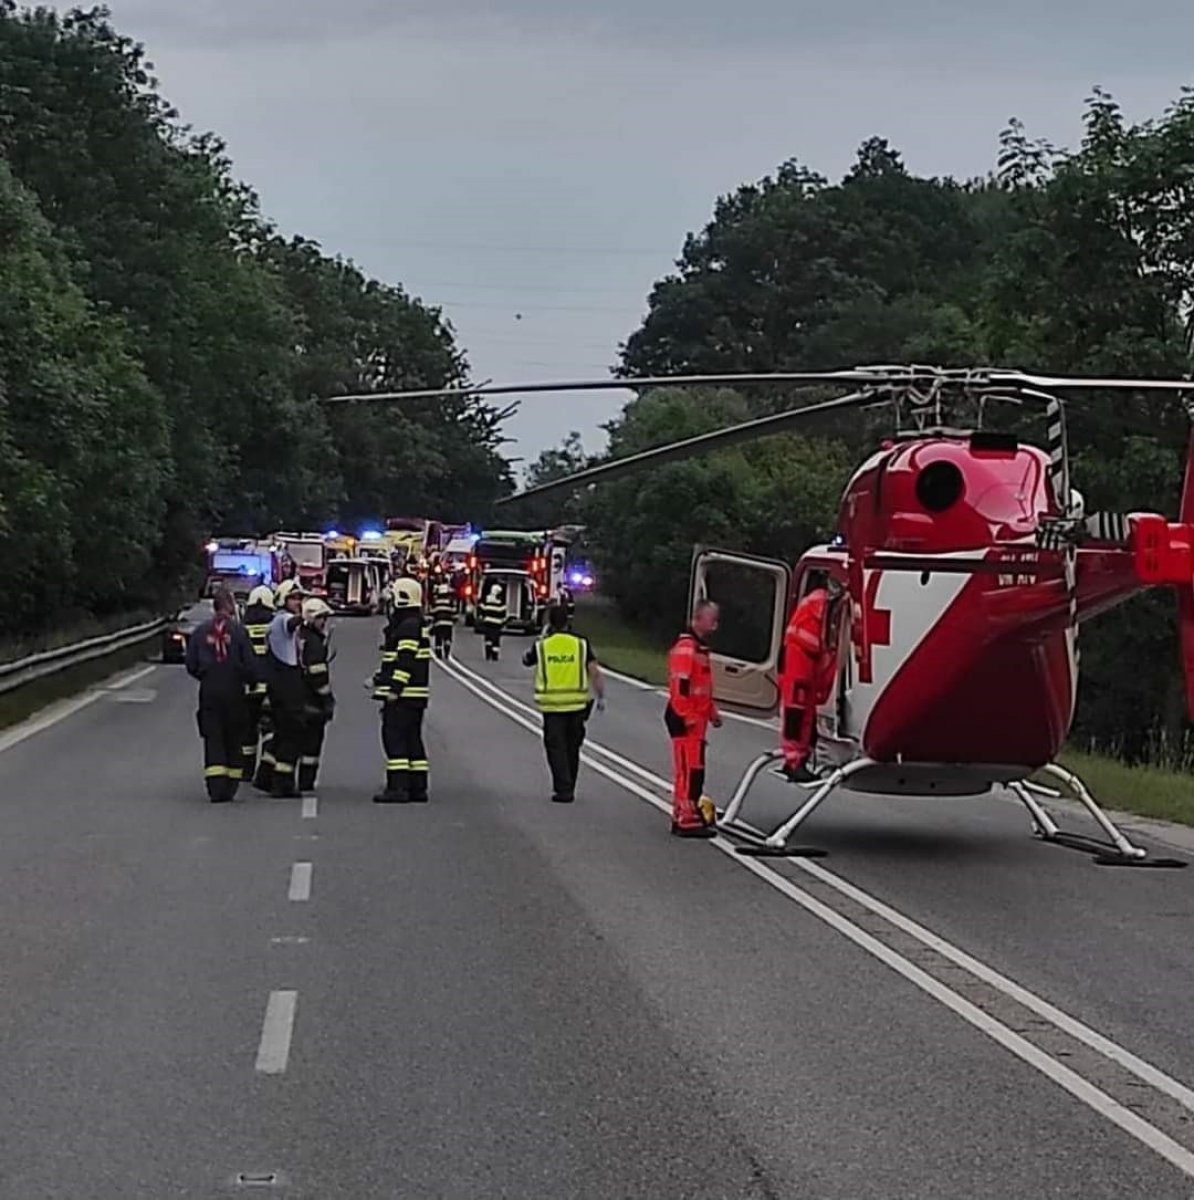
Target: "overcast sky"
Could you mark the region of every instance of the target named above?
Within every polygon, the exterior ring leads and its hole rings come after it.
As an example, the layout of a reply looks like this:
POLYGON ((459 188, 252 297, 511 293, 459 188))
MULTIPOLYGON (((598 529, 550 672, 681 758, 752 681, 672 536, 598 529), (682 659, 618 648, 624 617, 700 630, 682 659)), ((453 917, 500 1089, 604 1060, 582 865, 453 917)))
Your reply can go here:
MULTIPOLYGON (((165 93, 191 125, 220 133, 245 179, 284 231, 301 233, 446 311, 469 357, 475 378, 502 382, 606 375, 619 343, 637 326, 651 282, 668 271, 686 233, 705 224, 716 196, 768 173, 790 156, 833 178, 848 168, 858 144, 871 134, 888 137, 915 172, 966 177, 991 169, 998 132, 1013 113, 1026 121, 1030 134, 1070 145, 1077 139, 1082 102, 1094 83, 1112 90, 1133 119, 1156 115, 1194 76, 1194 5, 1188 0, 1148 0, 1135 11, 1119 0, 654 0, 491 0, 110 0, 119 29, 145 42, 165 93)), ((508 429, 527 459, 577 428, 594 451, 605 441, 598 427, 620 408, 618 394, 527 399, 508 429)))

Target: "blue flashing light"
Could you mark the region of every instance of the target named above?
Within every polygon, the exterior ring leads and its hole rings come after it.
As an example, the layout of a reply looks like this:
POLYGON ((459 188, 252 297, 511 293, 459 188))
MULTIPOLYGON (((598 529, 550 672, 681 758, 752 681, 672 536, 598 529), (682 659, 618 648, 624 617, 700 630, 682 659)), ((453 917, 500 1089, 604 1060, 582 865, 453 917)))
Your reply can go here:
POLYGON ((370 529, 362 532, 362 540, 373 541, 381 540, 381 531, 370 529))
POLYGON ((338 530, 332 529, 325 532, 325 537, 332 538, 339 538, 341 535, 338 530))

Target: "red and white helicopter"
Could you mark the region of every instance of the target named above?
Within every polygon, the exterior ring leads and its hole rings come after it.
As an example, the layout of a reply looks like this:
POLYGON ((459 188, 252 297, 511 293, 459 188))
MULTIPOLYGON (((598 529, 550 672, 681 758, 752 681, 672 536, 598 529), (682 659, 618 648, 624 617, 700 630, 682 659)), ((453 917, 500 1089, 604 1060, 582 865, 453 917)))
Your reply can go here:
MULTIPOLYGON (((838 664, 831 692, 819 706, 814 768, 820 778, 790 817, 768 835, 741 820, 744 803, 758 774, 781 756, 776 749, 749 765, 719 820, 719 828, 747 843, 744 854, 812 854, 787 841, 836 788, 885 795, 974 796, 1004 784, 1024 802, 1039 838, 1095 851, 1102 863, 1185 866, 1175 859, 1151 859, 1112 822, 1077 776, 1054 761, 1067 738, 1076 705, 1079 625, 1147 587, 1172 586, 1178 590, 1188 706, 1194 718, 1194 439, 1192 434, 1178 522, 1151 513, 1089 514, 1071 483, 1062 395, 1077 390, 1163 391, 1194 394, 1192 381, 1044 377, 1006 370, 891 366, 829 372, 660 377, 465 388, 472 395, 688 386, 842 387, 848 394, 607 462, 520 493, 501 503, 570 490, 805 426, 824 414, 885 406, 894 411, 897 432, 856 469, 842 496, 835 538, 806 552, 792 570, 786 563, 701 547, 694 556, 692 598, 717 592, 709 585, 728 566, 757 575, 749 591, 771 597, 769 643, 751 659, 713 654, 715 695, 730 706, 774 714, 779 704, 777 665, 787 616, 816 576, 833 576, 843 585, 843 602, 830 607, 826 640, 838 664), (1047 430, 1045 449, 982 428, 985 411, 996 400, 1041 407, 1047 430), (1070 789, 1105 834, 1107 842, 1062 832, 1039 798, 1060 794, 1032 780, 1041 771, 1070 789)), ((342 397, 335 400, 416 400, 461 394, 459 389, 342 397)))

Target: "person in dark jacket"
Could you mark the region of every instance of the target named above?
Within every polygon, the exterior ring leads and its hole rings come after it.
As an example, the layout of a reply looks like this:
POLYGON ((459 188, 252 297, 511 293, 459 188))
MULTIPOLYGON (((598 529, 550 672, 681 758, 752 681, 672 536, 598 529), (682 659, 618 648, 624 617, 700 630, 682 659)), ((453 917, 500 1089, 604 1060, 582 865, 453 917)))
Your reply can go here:
POLYGON ((300 650, 299 630, 302 623, 301 604, 305 597, 300 585, 288 579, 278 588, 278 596, 285 608, 274 617, 267 631, 266 674, 271 715, 274 731, 269 761, 264 754, 259 777, 268 773, 270 795, 277 798, 298 796, 297 771, 304 737, 307 694, 299 658, 300 650))
POLYGON ((393 612, 385 630, 380 667, 374 677, 374 699, 382 701, 382 739, 386 760, 386 782, 384 790, 373 797, 375 803, 419 803, 428 801, 429 766, 421 729, 429 697, 429 681, 432 652, 421 609, 422 589, 416 580, 400 579, 393 586, 393 612))
POLYGON ((477 624, 484 637, 484 657, 486 661, 499 661, 502 634, 509 615, 506 597, 506 586, 504 580, 486 576, 482 583, 477 611, 477 624))
POLYGON ((272 764, 272 732, 268 703, 268 687, 265 674, 268 628, 275 614, 275 604, 272 588, 261 584, 249 593, 244 614, 244 627, 257 657, 258 677, 247 689, 248 722, 243 750, 245 780, 256 782, 259 741, 263 758, 267 753, 272 764))
POLYGON ((333 719, 335 703, 330 680, 327 624, 333 612, 330 606, 317 596, 304 600, 302 607, 302 625, 299 631, 299 663, 306 691, 303 734, 298 770, 298 787, 300 792, 314 789, 319 769, 327 724, 333 719))
POLYGON ((442 574, 433 578, 431 586, 431 618, 433 645, 436 656, 443 660, 448 659, 451 654, 456 608, 455 591, 448 577, 442 574))
POLYGON ((214 803, 232 801, 243 774, 243 749, 249 716, 245 689, 257 679, 256 656, 247 634, 236 618, 236 600, 231 591, 220 587, 213 596, 214 616, 200 626, 187 642, 186 670, 200 682, 197 720, 204 747, 204 775, 209 799, 214 803))

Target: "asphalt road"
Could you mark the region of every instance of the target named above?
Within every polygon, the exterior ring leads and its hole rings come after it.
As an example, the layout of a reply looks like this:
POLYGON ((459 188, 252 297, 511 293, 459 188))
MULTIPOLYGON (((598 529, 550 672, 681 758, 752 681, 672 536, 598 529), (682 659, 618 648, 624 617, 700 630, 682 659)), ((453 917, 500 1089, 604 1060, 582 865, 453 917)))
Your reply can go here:
MULTIPOLYGON (((372 806, 381 768, 376 711, 361 683, 374 667, 377 623, 340 621, 333 678, 340 701, 314 802, 271 801, 250 792, 233 807, 204 800, 192 683, 178 667, 161 667, 22 738, 0 737, 0 1200, 71 1200, 274 1195, 314 1200, 790 1198, 841 1200, 1194 1197, 1194 1053, 1189 1044, 1194 873, 1097 868, 1083 855, 1034 843, 1021 810, 1005 801, 832 800, 801 837, 831 851, 820 863, 746 861, 721 844, 676 843, 657 807, 668 762, 657 694, 616 683, 590 730, 593 747, 575 806, 553 806, 518 653, 527 642, 511 638, 502 664, 483 665, 472 633, 458 631, 459 666, 435 673, 428 725, 433 799, 428 807, 372 806), (277 1176, 271 1187, 237 1184, 240 1173, 277 1176)), ((771 739, 763 728, 731 721, 713 741, 711 791, 724 797, 742 765, 771 739)), ((764 824, 791 802, 791 789, 765 778, 755 816, 764 824)))

